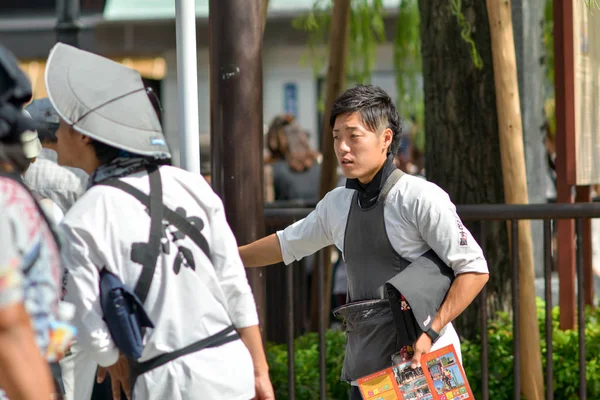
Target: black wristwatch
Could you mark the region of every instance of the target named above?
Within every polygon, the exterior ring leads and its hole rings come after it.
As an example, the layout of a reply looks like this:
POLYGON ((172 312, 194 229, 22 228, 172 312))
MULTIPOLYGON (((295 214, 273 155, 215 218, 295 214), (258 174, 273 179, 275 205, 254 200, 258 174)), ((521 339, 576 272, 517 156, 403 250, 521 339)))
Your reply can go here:
POLYGON ((439 333, 434 330, 434 329, 430 327, 427 331, 423 332, 429 336, 432 342, 432 344, 436 342, 439 338, 439 333))

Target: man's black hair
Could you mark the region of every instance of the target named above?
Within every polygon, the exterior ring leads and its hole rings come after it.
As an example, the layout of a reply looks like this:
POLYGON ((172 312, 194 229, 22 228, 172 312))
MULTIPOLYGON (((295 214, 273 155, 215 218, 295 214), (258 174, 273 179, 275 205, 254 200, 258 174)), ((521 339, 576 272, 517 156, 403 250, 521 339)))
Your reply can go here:
POLYGON ((42 144, 47 143, 57 143, 57 138, 56 133, 60 124, 43 121, 36 121, 38 127, 37 129, 38 137, 42 144))
POLYGON ((101 165, 104 165, 109 163, 120 156, 122 154, 122 150, 118 149, 114 147, 96 140, 92 138, 91 144, 98 159, 101 165))
POLYGON ((118 157, 123 157, 130 156, 142 158, 146 158, 151 163, 157 165, 172 165, 172 159, 157 159, 150 157, 139 155, 125 151, 99 141, 92 139, 91 144, 94 150, 96 156, 100 162, 100 165, 104 165, 108 164, 118 157))
POLYGON ((330 118, 330 126, 333 127, 337 117, 343 114, 359 112, 362 122, 366 127, 375 132, 380 132, 382 128, 391 128, 393 135, 392 141, 388 149, 388 154, 396 154, 400 146, 402 127, 402 121, 391 98, 384 90, 379 87, 371 85, 358 85, 346 91, 336 99, 332 107, 330 118))

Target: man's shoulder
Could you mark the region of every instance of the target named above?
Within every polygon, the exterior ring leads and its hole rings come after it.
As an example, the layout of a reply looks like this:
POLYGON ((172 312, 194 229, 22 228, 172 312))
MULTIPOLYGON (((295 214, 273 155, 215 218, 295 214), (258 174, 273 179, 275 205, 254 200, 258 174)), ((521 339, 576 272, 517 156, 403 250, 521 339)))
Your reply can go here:
POLYGON ((421 177, 405 174, 396 184, 390 193, 391 197, 404 202, 412 202, 416 201, 423 202, 450 202, 449 194, 436 184, 421 177))
POLYGON ((80 191, 83 190, 87 180, 87 175, 84 171, 74 168, 63 167, 51 160, 47 159, 38 159, 30 166, 24 176, 27 182, 36 189, 44 188, 80 191))
POLYGON ((342 205, 347 203, 354 193, 355 191, 352 189, 348 189, 342 186, 335 188, 327 193, 324 197, 320 202, 333 207, 342 205))

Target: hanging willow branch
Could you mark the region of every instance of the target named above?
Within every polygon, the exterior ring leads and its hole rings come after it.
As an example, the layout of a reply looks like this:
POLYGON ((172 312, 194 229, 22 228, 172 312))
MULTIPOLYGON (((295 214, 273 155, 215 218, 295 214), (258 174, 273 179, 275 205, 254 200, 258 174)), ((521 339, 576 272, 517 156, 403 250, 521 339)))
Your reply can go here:
POLYGON ((600 9, 600 1, 598 0, 583 0, 587 7, 590 8, 595 7, 593 8, 600 9))
POLYGON ((483 62, 477 50, 475 42, 472 37, 472 27, 468 20, 462 12, 462 0, 451 0, 450 2, 451 12, 456 16, 457 22, 461 30, 461 36, 466 43, 469 44, 471 57, 476 68, 481 70, 483 66, 483 62))
MULTIPOLYGON (((350 82, 361 83, 369 83, 375 63, 377 46, 385 41, 385 33, 383 0, 352 0, 351 5, 349 50, 348 61, 346 69, 350 82)), ((321 73, 325 65, 328 45, 327 41, 333 0, 315 0, 311 9, 307 14, 297 17, 293 22, 293 26, 308 33, 307 51, 303 58, 304 62, 308 61, 316 73, 321 73)))
POLYGON ((418 6, 418 0, 404 0, 400 2, 396 26, 396 32, 394 42, 394 66, 396 78, 396 86, 398 95, 397 104, 398 108, 405 113, 416 114, 417 118, 423 111, 423 91, 420 83, 422 74, 420 36, 420 16, 418 6))

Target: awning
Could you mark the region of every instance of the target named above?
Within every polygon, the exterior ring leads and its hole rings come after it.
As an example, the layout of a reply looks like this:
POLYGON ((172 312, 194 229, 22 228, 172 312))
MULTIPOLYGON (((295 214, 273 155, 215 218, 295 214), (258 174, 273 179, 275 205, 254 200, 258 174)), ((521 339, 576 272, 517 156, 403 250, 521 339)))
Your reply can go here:
MULTIPOLYGON (((158 80, 162 80, 166 73, 166 62, 164 58, 160 57, 155 57, 151 58, 110 58, 139 72, 143 78, 158 80)), ((32 60, 21 62, 19 65, 28 76, 32 84, 33 94, 34 99, 47 97, 44 78, 46 64, 45 60, 32 60)))

